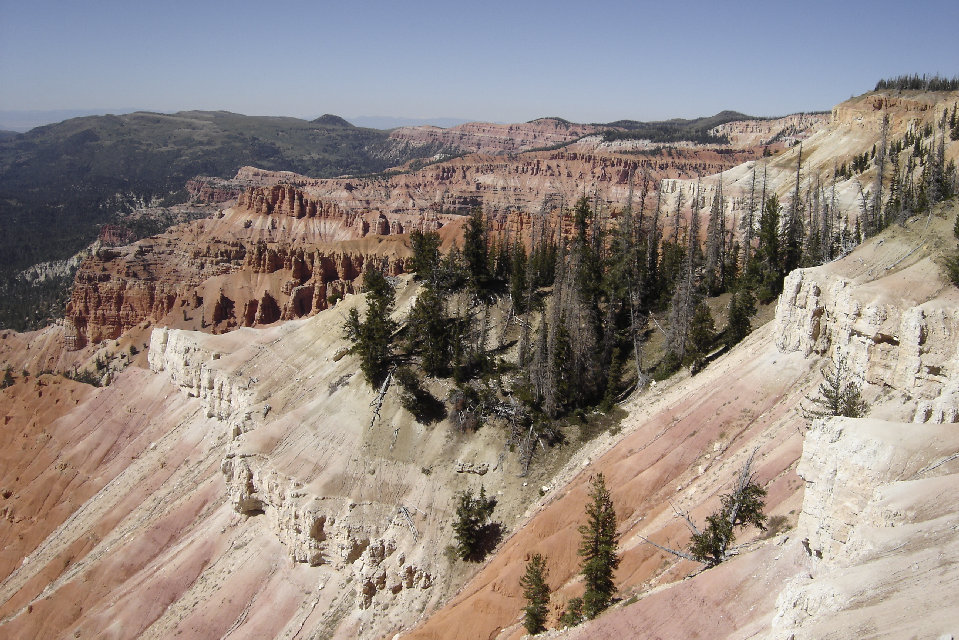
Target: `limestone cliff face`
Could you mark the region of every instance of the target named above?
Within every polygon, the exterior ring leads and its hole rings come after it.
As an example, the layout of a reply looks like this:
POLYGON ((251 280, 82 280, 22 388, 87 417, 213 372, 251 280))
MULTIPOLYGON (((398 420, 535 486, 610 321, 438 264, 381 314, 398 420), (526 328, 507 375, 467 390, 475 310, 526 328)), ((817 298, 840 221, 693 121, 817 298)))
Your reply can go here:
POLYGON ((845 357, 862 382, 905 392, 919 401, 913 418, 916 422, 959 423, 959 309, 951 301, 938 298, 926 300, 919 289, 900 297, 876 287, 857 286, 848 279, 816 269, 796 270, 786 278, 776 313, 778 347, 785 352, 798 351, 808 356, 813 353, 845 357))
POLYGON ((187 182, 185 186, 192 202, 211 204, 218 204, 236 199, 242 192, 242 188, 234 181, 229 181, 214 177, 204 176, 197 176, 187 182))
POLYGON ((188 332, 159 328, 152 332, 148 357, 151 370, 155 372, 165 371, 173 384, 181 388, 191 397, 198 397, 207 408, 207 416, 226 421, 240 415, 240 422, 235 426, 238 430, 251 419, 248 415, 254 401, 253 387, 255 383, 254 379, 243 380, 224 374, 221 368, 216 365, 222 354, 204 348, 191 338, 188 332))
MULTIPOLYGON (((309 217, 321 217, 331 219, 338 219, 344 216, 338 207, 332 202, 313 199, 306 197, 302 191, 291 185, 275 185, 271 187, 250 187, 239 196, 237 207, 247 209, 256 214, 265 215, 284 215, 296 218, 309 217)), ((347 226, 351 220, 347 220, 347 226)))
POLYGON ((935 637, 954 628, 956 615, 949 588, 959 578, 952 558, 959 547, 959 515, 956 511, 959 433, 953 426, 903 424, 865 419, 835 418, 816 422, 807 433, 797 472, 806 482, 803 504, 794 536, 804 548, 803 570, 787 581, 777 599, 768 640, 859 637, 864 623, 879 631, 876 637, 935 637))
MULTIPOLYGON (((690 147, 652 150, 637 159, 633 149, 604 145, 600 137, 592 136, 567 148, 550 151, 530 151, 505 154, 475 153, 383 179, 354 178, 316 179, 287 172, 272 172, 249 167, 241 168, 234 180, 238 188, 248 189, 252 184, 263 189, 290 185, 303 192, 304 199, 333 204, 342 211, 359 215, 370 225, 369 233, 386 233, 382 229, 374 230, 378 216, 384 216, 391 234, 396 221, 406 232, 415 228, 434 229, 454 222, 457 216, 448 216, 445 212, 467 213, 479 206, 489 213, 504 213, 518 210, 537 211, 547 196, 556 198, 557 208, 562 199, 568 207, 586 191, 596 191, 612 210, 624 208, 629 194, 628 177, 631 169, 638 175, 643 171, 649 171, 652 191, 657 191, 659 178, 679 178, 694 179, 698 176, 716 174, 759 156, 762 148, 738 148, 690 147)), ((252 197, 254 207, 265 208, 259 201, 280 200, 280 193, 262 191, 252 197)), ((283 210, 292 213, 297 206, 295 200, 283 197, 283 210)), ((242 205, 249 208, 251 198, 246 196, 242 205)), ((638 198, 639 182, 637 178, 634 198, 638 198)), ((311 206, 304 202, 298 211, 311 206)))
POLYGON ((739 147, 746 147, 758 145, 765 145, 780 142, 790 145, 809 136, 829 121, 829 114, 815 113, 802 113, 769 120, 746 120, 728 123, 715 127, 709 131, 715 135, 728 137, 732 146, 739 147))
POLYGON ((950 108, 959 98, 959 92, 880 91, 865 94, 845 101, 832 109, 832 120, 834 124, 879 127, 882 121, 883 113, 889 113, 894 116, 893 123, 898 122, 900 128, 909 127, 920 121, 929 121, 936 112, 941 113, 943 108, 950 108))
MULTIPOLYGON (((236 514, 259 521, 282 543, 292 561, 317 568, 321 582, 332 581, 351 587, 333 596, 340 607, 332 623, 375 607, 377 613, 421 607, 432 597, 435 572, 427 558, 436 558, 436 549, 420 541, 414 521, 423 527, 423 519, 404 505, 404 492, 410 492, 407 479, 398 483, 371 478, 366 469, 383 465, 360 447, 367 421, 307 420, 288 415, 302 410, 299 403, 327 389, 327 380, 337 378, 342 386, 354 364, 306 354, 311 366, 293 370, 283 366, 283 354, 302 353, 305 345, 340 343, 340 330, 326 331, 312 319, 311 324, 295 323, 272 328, 275 337, 263 338, 263 333, 222 336, 214 338, 195 332, 157 327, 152 334, 149 355, 150 370, 167 378, 187 396, 198 398, 222 431, 209 437, 226 442, 220 470, 225 480, 228 500, 236 514), (285 453, 270 452, 271 442, 298 441, 307 449, 297 464, 284 463, 285 453), (367 483, 390 484, 390 490, 361 499, 356 495, 367 483), (359 439, 351 445, 335 446, 344 430, 359 439), (312 385, 304 397, 303 385, 312 385), (299 377, 288 379, 291 370, 299 377), (325 456, 324 447, 333 447, 325 456)), ((359 378, 347 384, 365 394, 364 383, 359 378)), ((438 531, 431 526, 418 534, 435 537, 438 531)), ((410 464, 423 465, 422 456, 416 456, 410 464)), ((356 411, 344 406, 345 416, 356 411)), ((422 476, 417 465, 413 473, 422 476)))
POLYGON ((93 258, 84 262, 78 271, 66 314, 66 345, 68 349, 79 349, 89 342, 98 343, 106 339, 115 339, 124 331, 135 326, 145 318, 161 318, 172 310, 182 287, 181 283, 172 283, 116 278, 107 272, 100 258, 93 258))

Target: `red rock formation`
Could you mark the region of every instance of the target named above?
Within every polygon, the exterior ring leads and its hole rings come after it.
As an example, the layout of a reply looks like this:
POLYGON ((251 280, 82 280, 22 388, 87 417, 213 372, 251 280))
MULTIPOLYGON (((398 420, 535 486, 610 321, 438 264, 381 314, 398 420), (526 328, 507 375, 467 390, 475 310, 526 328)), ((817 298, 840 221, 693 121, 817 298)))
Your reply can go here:
POLYGON ((110 246, 117 246, 127 244, 131 242, 135 239, 135 235, 132 230, 119 225, 106 224, 101 227, 98 238, 103 245, 110 246))
POLYGON ((217 204, 236 199, 242 191, 241 187, 233 181, 229 181, 219 178, 203 176, 198 176, 186 183, 185 187, 189 193, 191 202, 210 204, 217 204))
POLYGON ((498 124, 474 122, 447 128, 431 126, 400 127, 391 133, 391 139, 408 142, 420 146, 435 144, 447 149, 463 152, 498 153, 522 151, 570 142, 584 136, 601 131, 603 127, 572 123, 556 118, 542 118, 521 124, 498 124))
MULTIPOLYGON (((297 238, 274 240, 281 233, 247 226, 251 206, 270 216, 328 216, 326 228, 339 227, 336 237, 361 238, 368 226, 356 224, 359 215, 342 216, 336 206, 310 200, 289 186, 247 190, 242 204, 222 219, 199 221, 129 246, 100 251, 80 265, 64 322, 66 348, 73 350, 107 339, 114 339, 145 320, 169 325, 209 328, 216 332, 311 315, 327 307, 330 294, 353 292, 353 283, 371 264, 393 276, 403 272, 410 252, 402 238, 383 243, 349 239, 333 244, 320 240, 326 233, 313 234, 308 230, 297 238), (354 220, 351 224, 339 224, 345 218, 354 220)), ((400 222, 383 217, 380 225, 385 232, 402 230, 400 222)))
MULTIPOLYGON (((67 312, 66 339, 70 348, 116 336, 145 319, 192 326, 189 322, 211 323, 216 330, 311 314, 324 307, 331 292, 348 292, 372 251, 391 273, 399 273, 408 250, 402 241, 385 246, 346 249, 330 244, 374 236, 396 236, 414 229, 443 230, 447 243, 456 235, 463 214, 481 206, 489 215, 495 232, 526 238, 532 229, 531 211, 539 211, 545 198, 553 197, 550 214, 567 209, 585 192, 599 198, 611 216, 627 204, 630 173, 648 172, 654 191, 662 178, 686 178, 715 174, 760 155, 759 148, 744 149, 689 147, 646 150, 641 154, 604 147, 597 137, 560 150, 492 155, 478 153, 384 179, 313 179, 286 172, 270 172, 244 166, 231 182, 197 177, 188 187, 197 198, 215 199, 238 192, 236 205, 215 218, 193 224, 153 241, 142 241, 138 249, 92 258, 79 270, 67 312), (207 298, 198 315, 190 313, 193 297, 207 298), (231 309, 214 306, 222 293, 235 303, 231 309), (253 281, 252 275, 276 276, 253 281), (274 301, 263 306, 266 294, 274 301)), ((595 132, 593 128, 548 118, 523 125, 471 125, 432 132, 476 149, 515 151, 570 140, 595 132)))

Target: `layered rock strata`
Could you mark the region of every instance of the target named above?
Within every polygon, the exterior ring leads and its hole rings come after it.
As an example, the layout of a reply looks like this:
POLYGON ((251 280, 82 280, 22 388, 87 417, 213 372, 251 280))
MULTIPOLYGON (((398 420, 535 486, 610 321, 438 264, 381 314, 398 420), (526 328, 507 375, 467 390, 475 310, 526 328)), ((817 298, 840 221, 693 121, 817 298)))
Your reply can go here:
MULTIPOLYGON (((814 353, 844 359, 860 381, 879 388, 891 388, 918 400, 912 418, 914 422, 959 423, 959 309, 951 298, 921 299, 934 292, 921 286, 891 295, 893 276, 882 286, 855 286, 851 280, 818 270, 796 270, 786 278, 776 317, 780 330, 777 346, 784 351, 798 351, 808 356, 814 353)), ((908 281, 909 275, 898 276, 908 281)))
MULTIPOLYGON (((422 567, 423 553, 417 549, 417 523, 422 519, 401 503, 386 503, 381 499, 359 499, 352 488, 317 491, 317 479, 334 480, 316 460, 308 473, 291 473, 293 467, 282 463, 260 438, 312 439, 298 422, 283 419, 304 397, 279 399, 277 385, 285 372, 271 371, 266 378, 245 373, 258 371, 256 364, 261 359, 273 361, 279 340, 256 340, 246 348, 242 365, 234 354, 211 349, 211 344, 193 332, 158 327, 152 334, 149 356, 151 370, 166 377, 189 397, 197 397, 206 408, 206 415, 218 421, 228 442, 219 468, 225 480, 228 499, 236 513, 248 518, 258 518, 284 546, 291 561, 325 569, 355 585, 353 592, 340 597, 360 611, 370 608, 407 607, 431 597, 429 590, 435 580, 432 569, 422 567)), ((283 331, 297 342, 308 338, 317 328, 301 326, 283 331)), ((352 454, 343 450, 326 462, 338 468, 335 459, 352 454)), ((296 371, 312 379, 317 367, 296 371)), ((338 371, 352 366, 345 361, 331 366, 338 371)), ((333 426, 317 425, 324 434, 333 426)), ((362 485, 365 472, 355 476, 362 485)), ((353 433, 358 424, 344 426, 353 433)), ((312 459, 307 452, 303 460, 312 459)))
POLYGON ((427 126, 401 127, 389 133, 392 140, 408 142, 420 146, 432 145, 455 152, 477 153, 501 153, 522 151, 570 142, 585 135, 600 131, 602 127, 572 123, 556 118, 542 118, 521 124, 498 124, 474 122, 447 128, 427 126))
POLYGON ((959 583, 959 567, 953 559, 959 551, 959 511, 955 506, 959 497, 959 432, 953 427, 836 418, 817 422, 807 434, 798 473, 807 482, 803 506, 792 544, 802 546, 806 557, 804 570, 790 579, 778 597, 768 638, 772 640, 860 637, 868 628, 874 637, 949 637, 959 621, 959 612, 950 594, 959 583))
MULTIPOLYGON (((361 242, 366 236, 398 236, 409 229, 410 222, 375 214, 343 213, 335 204, 315 201, 289 185, 246 189, 236 205, 215 217, 175 228, 163 234, 123 247, 101 248, 83 262, 77 272, 65 319, 66 346, 71 350, 115 338, 143 322, 210 329, 220 332, 241 326, 256 326, 315 314, 354 289, 354 281, 372 266, 392 276, 404 272, 410 251, 404 238, 361 242)), ((433 230, 443 227, 443 220, 436 216, 418 221, 417 228, 433 230)))

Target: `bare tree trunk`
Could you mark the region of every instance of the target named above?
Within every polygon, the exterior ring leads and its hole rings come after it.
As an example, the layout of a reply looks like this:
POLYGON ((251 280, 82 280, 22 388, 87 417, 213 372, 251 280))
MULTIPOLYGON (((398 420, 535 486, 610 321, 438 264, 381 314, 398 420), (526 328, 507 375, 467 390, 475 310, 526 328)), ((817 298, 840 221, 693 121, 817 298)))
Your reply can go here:
POLYGON ((681 185, 678 188, 678 193, 676 199, 674 217, 673 240, 674 245, 679 243, 679 235, 680 223, 684 201, 684 192, 681 185))
POLYGON ((699 213, 700 205, 700 182, 697 181, 687 242, 686 258, 684 262, 682 280, 679 282, 671 304, 670 313, 670 331, 668 341, 669 346, 681 361, 685 358, 689 328, 696 306, 696 255, 698 248, 699 213))
POLYGON ((756 173, 754 165, 751 177, 751 183, 749 201, 747 214, 743 220, 744 234, 744 255, 743 269, 749 262, 751 257, 750 253, 754 230, 755 202, 755 193, 756 173))

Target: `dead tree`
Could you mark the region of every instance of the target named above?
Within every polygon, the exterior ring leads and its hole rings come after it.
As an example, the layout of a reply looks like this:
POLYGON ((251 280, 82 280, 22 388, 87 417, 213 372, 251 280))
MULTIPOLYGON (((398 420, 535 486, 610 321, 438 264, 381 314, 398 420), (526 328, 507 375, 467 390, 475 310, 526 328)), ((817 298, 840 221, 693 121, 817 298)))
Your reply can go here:
POLYGON ((698 181, 693 201, 687 244, 687 249, 681 279, 677 285, 670 307, 668 347, 678 358, 681 363, 686 355, 689 329, 700 295, 696 278, 698 262, 698 241, 700 194, 700 184, 698 181))
POLYGON ((755 195, 756 173, 754 166, 751 177, 751 183, 749 201, 747 213, 742 220, 742 229, 744 233, 743 245, 744 247, 744 253, 743 268, 747 265, 751 258, 750 254, 754 231, 755 222, 754 218, 756 209, 755 206, 755 195))
POLYGON ((644 536, 639 536, 642 540, 664 551, 681 558, 700 562, 709 567, 717 565, 735 553, 732 543, 735 539, 735 530, 752 524, 764 531, 766 517, 763 513, 766 490, 756 483, 751 469, 758 447, 751 454, 743 468, 737 476, 734 490, 730 493, 722 496, 722 506, 720 510, 706 518, 707 523, 701 531, 692 521, 688 514, 673 507, 677 516, 682 518, 692 534, 688 550, 678 550, 663 546, 653 542, 644 536))
POLYGON ((673 236, 672 240, 674 244, 679 244, 679 234, 681 217, 685 199, 684 192, 682 185, 679 185, 676 199, 674 215, 673 236))

